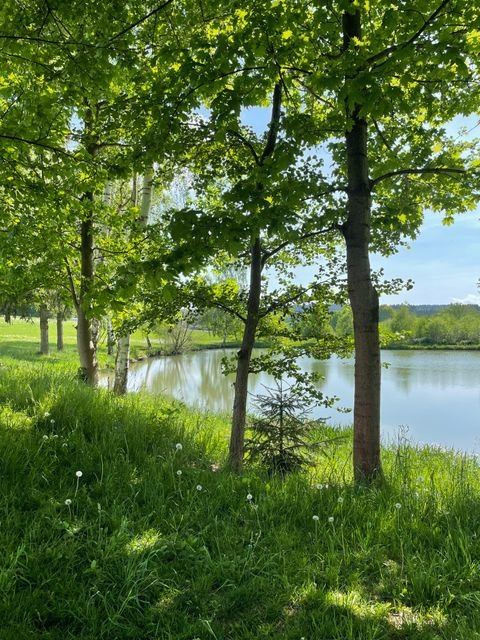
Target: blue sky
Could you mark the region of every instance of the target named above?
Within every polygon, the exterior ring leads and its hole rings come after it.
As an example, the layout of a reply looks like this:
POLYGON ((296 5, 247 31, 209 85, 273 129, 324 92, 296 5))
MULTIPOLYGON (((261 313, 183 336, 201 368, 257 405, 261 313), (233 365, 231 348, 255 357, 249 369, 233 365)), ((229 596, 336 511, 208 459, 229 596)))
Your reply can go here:
POLYGON ((467 302, 480 304, 480 291, 477 286, 480 276, 480 210, 457 216, 454 225, 447 227, 442 224, 440 215, 426 212, 424 224, 416 240, 410 242, 410 248, 401 248, 397 254, 388 258, 372 256, 372 265, 376 268, 383 267, 387 278, 401 277, 405 279, 412 278, 415 283, 413 290, 402 292, 395 296, 383 296, 382 302, 391 304, 406 302, 413 304, 441 304, 453 302, 467 302))

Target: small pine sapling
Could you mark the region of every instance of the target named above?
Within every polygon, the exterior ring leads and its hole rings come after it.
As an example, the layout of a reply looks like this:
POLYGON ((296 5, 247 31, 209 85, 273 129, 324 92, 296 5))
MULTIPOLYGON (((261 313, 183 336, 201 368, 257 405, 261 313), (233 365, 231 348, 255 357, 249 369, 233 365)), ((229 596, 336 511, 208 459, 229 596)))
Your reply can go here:
POLYGON ((269 473, 283 475, 300 470, 312 464, 311 451, 320 444, 314 440, 314 433, 319 427, 323 420, 309 420, 308 417, 312 409, 308 404, 308 399, 303 388, 294 385, 286 386, 283 381, 276 379, 276 388, 265 387, 267 393, 255 395, 254 405, 259 412, 251 417, 249 426, 250 436, 246 441, 246 453, 250 462, 259 461, 266 467, 269 473))

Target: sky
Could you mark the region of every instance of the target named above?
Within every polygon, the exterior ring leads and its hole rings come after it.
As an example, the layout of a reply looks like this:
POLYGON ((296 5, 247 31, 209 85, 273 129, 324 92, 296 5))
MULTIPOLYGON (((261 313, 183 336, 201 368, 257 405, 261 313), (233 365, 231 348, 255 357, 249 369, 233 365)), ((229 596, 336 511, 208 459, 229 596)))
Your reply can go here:
MULTIPOLYGON (((425 213, 424 223, 415 240, 409 241, 409 248, 401 247, 397 254, 387 258, 373 255, 371 262, 373 269, 383 268, 386 279, 400 278, 415 281, 412 290, 403 290, 399 294, 382 296, 380 301, 384 304, 447 304, 455 302, 480 304, 480 289, 478 285, 480 278, 480 207, 474 211, 456 216, 454 224, 450 226, 443 226, 441 214, 425 213)), ((265 131, 268 125, 270 115, 268 109, 250 108, 242 112, 242 121, 259 133, 265 131)), ((449 133, 455 135, 463 126, 467 129, 470 137, 478 133, 478 118, 458 118, 446 127, 449 133)), ((313 272, 306 268, 298 278, 302 280, 311 278, 313 272)))
POLYGON ((406 302, 412 304, 443 304, 456 302, 480 304, 480 290, 477 285, 480 279, 480 209, 466 214, 457 216, 453 225, 449 227, 442 225, 440 214, 426 213, 425 220, 416 240, 410 241, 410 248, 401 248, 397 254, 386 258, 372 255, 372 266, 376 268, 383 267, 387 279, 398 277, 405 279, 411 278, 415 283, 412 290, 404 291, 394 296, 383 296, 381 302, 387 304, 396 304, 406 302))

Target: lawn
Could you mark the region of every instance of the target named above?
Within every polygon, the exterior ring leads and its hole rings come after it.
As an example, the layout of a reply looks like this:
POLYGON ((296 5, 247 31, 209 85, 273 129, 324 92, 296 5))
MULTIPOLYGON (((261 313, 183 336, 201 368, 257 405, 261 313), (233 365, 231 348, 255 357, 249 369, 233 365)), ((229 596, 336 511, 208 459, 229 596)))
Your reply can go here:
POLYGON ((199 413, 163 399, 133 394, 121 399, 104 390, 92 390, 75 379, 72 330, 65 354, 41 358, 35 355, 36 331, 7 334, 2 326, 0 353, 0 604, 1 640, 129 639, 134 640, 304 640, 480 639, 480 472, 477 459, 432 447, 414 448, 404 441, 384 451, 385 485, 370 490, 351 484, 351 433, 324 427, 320 437, 329 440, 311 470, 281 479, 254 467, 237 477, 224 468, 229 421, 224 417, 199 413))

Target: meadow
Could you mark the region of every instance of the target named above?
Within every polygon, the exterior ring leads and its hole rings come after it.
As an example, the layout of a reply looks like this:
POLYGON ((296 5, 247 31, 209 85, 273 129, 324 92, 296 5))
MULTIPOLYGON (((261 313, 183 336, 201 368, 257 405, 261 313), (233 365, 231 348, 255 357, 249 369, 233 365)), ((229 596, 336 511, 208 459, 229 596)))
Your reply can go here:
POLYGON ((351 431, 322 426, 321 438, 327 441, 311 470, 285 478, 271 477, 258 467, 248 467, 240 477, 225 469, 229 417, 198 413, 180 404, 139 394, 118 399, 105 390, 91 390, 76 379, 73 328, 64 353, 38 357, 38 334, 15 323, 0 330, 0 639, 5 640, 129 639, 134 640, 302 640, 333 640, 442 639, 473 640, 480 637, 480 471, 477 458, 433 447, 414 448, 400 436, 397 444, 384 450, 385 484, 371 489, 353 486, 351 474, 351 431))

